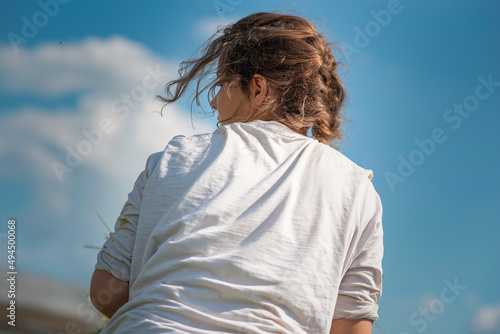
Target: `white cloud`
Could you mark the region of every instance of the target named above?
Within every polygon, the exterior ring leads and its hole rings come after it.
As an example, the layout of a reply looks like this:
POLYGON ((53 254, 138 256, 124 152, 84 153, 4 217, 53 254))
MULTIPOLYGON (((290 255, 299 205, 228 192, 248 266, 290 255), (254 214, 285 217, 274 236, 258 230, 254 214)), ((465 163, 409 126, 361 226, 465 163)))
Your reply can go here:
MULTIPOLYGON (((35 106, 23 106, 17 110, 3 114, 0 118, 0 138, 1 156, 12 155, 26 159, 25 164, 36 163, 39 176, 46 179, 55 178, 50 162, 57 161, 63 163, 67 145, 74 149, 80 142, 87 139, 82 132, 96 130, 103 119, 110 119, 114 131, 103 135, 102 140, 92 148, 92 153, 82 159, 82 163, 74 169, 86 166, 100 169, 111 177, 120 178, 129 172, 112 164, 124 163, 121 159, 111 159, 127 150, 127 157, 148 155, 153 150, 162 150, 173 135, 214 131, 207 123, 197 120, 197 130, 192 129, 189 114, 178 108, 169 106, 164 109, 164 118, 159 115, 160 104, 153 105, 155 91, 159 92, 166 82, 173 79, 173 75, 164 76, 165 82, 155 82, 145 67, 156 68, 165 73, 175 73, 163 70, 169 67, 168 61, 157 56, 141 45, 121 37, 115 37, 107 40, 90 38, 78 43, 60 45, 44 44, 32 50, 21 52, 12 57, 11 49, 0 48, 0 56, 6 56, 0 67, 3 88, 28 94, 62 95, 74 89, 83 90, 79 95, 77 106, 58 110, 48 110, 35 106), (143 102, 133 99, 136 86, 149 95, 143 102), (113 102, 129 111, 122 119, 113 106, 113 102), (132 96, 133 108, 119 101, 123 95, 132 96), (156 86, 154 90, 147 90, 142 86, 146 76, 150 77, 148 84, 156 86), (20 70, 28 68, 34 71, 20 70)), ((18 168, 11 163, 10 173, 15 173, 18 168)))
POLYGON ((0 48, 0 74, 0 87, 7 92, 28 93, 47 96, 60 96, 69 92, 119 93, 130 90, 131 86, 139 84, 144 76, 146 66, 154 67, 158 64, 167 72, 172 74, 176 73, 177 67, 148 50, 145 46, 122 37, 117 36, 107 39, 88 38, 80 42, 67 43, 63 44, 55 43, 45 43, 31 49, 25 49, 15 54, 7 44, 0 48))
POLYGON ((478 309, 471 323, 472 331, 475 334, 493 334, 500 333, 500 304, 495 305, 485 305, 478 309))
MULTIPOLYGON (((160 109, 160 104, 153 105, 154 95, 162 90, 165 84, 176 77, 168 60, 154 54, 144 46, 121 37, 116 37, 104 40, 92 38, 69 44, 43 44, 27 51, 22 50, 14 56, 12 50, 0 47, 0 85, 5 91, 19 93, 23 96, 38 95, 45 97, 50 96, 53 103, 58 102, 57 98, 72 92, 77 94, 77 101, 71 105, 52 109, 31 103, 21 103, 0 115, 0 178, 29 181, 31 203, 21 212, 3 212, 26 222, 26 234, 23 238, 23 254, 32 254, 24 260, 24 266, 39 266, 33 254, 47 256, 49 266, 83 273, 89 270, 86 266, 72 267, 76 263, 94 260, 94 256, 88 259, 89 250, 83 250, 83 244, 102 237, 99 223, 87 220, 93 215, 84 198, 89 195, 109 224, 109 217, 116 217, 131 185, 145 165, 147 157, 154 152, 161 151, 172 137, 181 134, 186 135, 215 131, 215 118, 211 123, 194 118, 196 130, 192 130, 190 113, 176 106, 166 106, 161 117, 156 111, 160 109), (83 141, 88 141, 82 131, 98 129, 102 119, 109 119, 114 128, 112 132, 103 134, 102 138, 71 172, 63 174, 63 182, 59 181, 51 165, 55 161, 64 164, 68 146, 74 149, 83 141), (120 114, 113 111, 113 105, 125 95, 132 96, 140 88, 149 95, 143 101, 133 100, 134 107, 127 107, 128 115, 120 119, 120 114), (170 73, 151 89, 143 89, 143 79, 150 74, 146 69, 146 65, 170 73), (72 264, 63 257, 54 257, 52 253, 71 252, 76 249, 72 264), (83 211, 87 219, 81 217, 83 211)), ((118 106, 125 107, 125 102, 119 102, 118 106)), ((150 79, 149 87, 155 82, 150 79)))

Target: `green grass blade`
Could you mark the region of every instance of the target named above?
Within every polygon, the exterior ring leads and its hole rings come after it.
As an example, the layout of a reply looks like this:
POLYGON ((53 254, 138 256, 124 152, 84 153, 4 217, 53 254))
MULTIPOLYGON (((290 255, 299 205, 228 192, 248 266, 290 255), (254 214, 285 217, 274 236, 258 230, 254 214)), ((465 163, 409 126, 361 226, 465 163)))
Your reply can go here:
POLYGON ((87 198, 87 200, 95 214, 97 215, 99 219, 102 223, 107 229, 110 233, 111 231, 110 227, 106 224, 102 217, 94 206, 90 200, 90 199, 87 198))
POLYGON ((84 248, 89 248, 94 249, 101 250, 101 247, 96 246, 92 245, 84 245, 84 248))
POLYGON ((374 323, 377 327, 383 334, 387 334, 377 322, 374 323))

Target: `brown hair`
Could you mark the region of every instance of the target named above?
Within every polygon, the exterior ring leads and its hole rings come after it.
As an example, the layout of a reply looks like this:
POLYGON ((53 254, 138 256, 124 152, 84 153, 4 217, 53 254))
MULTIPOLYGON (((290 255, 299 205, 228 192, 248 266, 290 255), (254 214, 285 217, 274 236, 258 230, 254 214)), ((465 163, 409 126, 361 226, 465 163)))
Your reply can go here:
POLYGON ((326 41, 310 22, 303 18, 285 13, 269 12, 258 12, 243 18, 237 22, 218 29, 205 43, 202 49, 200 58, 182 62, 179 71, 180 78, 167 83, 165 90, 170 98, 156 97, 167 103, 174 102, 183 95, 189 83, 198 76, 195 98, 199 107, 199 96, 207 87, 199 91, 200 83, 211 71, 207 71, 206 66, 212 71, 218 61, 216 73, 217 77, 211 84, 209 92, 213 97, 215 88, 223 83, 238 80, 244 93, 249 94, 249 82, 254 74, 259 74, 266 79, 269 89, 267 98, 256 113, 271 115, 272 120, 277 121, 300 133, 305 133, 311 126, 313 136, 320 142, 329 144, 342 138, 340 128, 343 117, 339 114, 347 94, 336 71, 339 64, 329 48, 334 44, 326 41), (177 85, 173 97, 170 91, 172 85, 177 85), (221 31, 223 35, 213 40, 221 31))

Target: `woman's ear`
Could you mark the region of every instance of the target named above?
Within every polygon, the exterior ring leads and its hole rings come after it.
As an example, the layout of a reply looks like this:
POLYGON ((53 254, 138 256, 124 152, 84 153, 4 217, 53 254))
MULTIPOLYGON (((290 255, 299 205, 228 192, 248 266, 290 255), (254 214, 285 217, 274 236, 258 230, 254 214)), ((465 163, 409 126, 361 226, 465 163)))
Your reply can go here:
POLYGON ((268 87, 267 82, 267 81, 264 77, 259 74, 255 74, 250 81, 250 90, 249 88, 250 95, 249 97, 252 104, 259 105, 264 101, 267 94, 268 87))
POLYGON ((268 82, 266 78, 259 74, 255 74, 249 82, 249 94, 248 98, 250 102, 250 109, 251 119, 258 119, 266 121, 274 120, 274 115, 262 110, 261 107, 268 98, 269 90, 269 86, 268 82))

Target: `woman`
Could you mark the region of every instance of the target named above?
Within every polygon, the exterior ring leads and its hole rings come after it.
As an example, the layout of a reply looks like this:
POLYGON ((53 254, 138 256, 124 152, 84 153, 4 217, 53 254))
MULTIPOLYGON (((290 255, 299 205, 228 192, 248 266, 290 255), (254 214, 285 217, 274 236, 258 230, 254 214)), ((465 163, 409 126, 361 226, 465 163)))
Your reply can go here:
POLYGON ((371 333, 371 325, 378 317, 377 301, 382 291, 383 234, 381 201, 371 182, 372 172, 358 166, 329 145, 340 140, 341 110, 345 97, 344 88, 336 72, 337 64, 328 44, 307 20, 293 15, 261 12, 252 14, 223 29, 220 37, 209 39, 200 58, 185 62, 178 79, 169 83, 166 90, 171 98, 160 97, 166 103, 174 102, 182 96, 188 84, 198 77, 197 100, 200 81, 210 72, 206 69, 217 64, 217 77, 210 90, 220 87, 210 106, 218 112, 219 127, 215 132, 188 137, 175 136, 163 151, 152 154, 147 160, 145 170, 140 174, 109 238, 98 255, 91 286, 91 297, 95 306, 111 319, 101 333, 371 333), (169 90, 174 84, 177 88, 173 97, 169 90), (309 129, 314 138, 306 136, 309 129))

